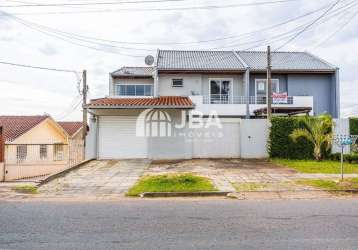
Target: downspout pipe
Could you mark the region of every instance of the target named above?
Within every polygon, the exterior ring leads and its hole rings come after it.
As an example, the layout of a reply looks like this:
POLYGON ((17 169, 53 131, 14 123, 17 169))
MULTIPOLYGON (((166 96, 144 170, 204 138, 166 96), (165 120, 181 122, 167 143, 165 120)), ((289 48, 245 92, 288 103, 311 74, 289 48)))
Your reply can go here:
POLYGON ((250 78, 250 69, 248 65, 240 55, 234 50, 232 50, 232 52, 238 60, 244 67, 246 71, 245 72, 244 76, 245 92, 245 98, 246 110, 246 114, 245 118, 248 119, 250 119, 250 96, 249 92, 250 78))
POLYGON ((246 119, 250 119, 250 95, 249 91, 250 79, 250 68, 247 68, 245 74, 245 93, 246 109, 246 119))
POLYGON ((335 84, 336 92, 335 90, 336 95, 335 100, 336 98, 336 104, 335 102, 336 110, 336 115, 338 119, 339 119, 341 115, 340 106, 341 108, 340 97, 340 69, 338 68, 336 68, 335 75, 335 84))

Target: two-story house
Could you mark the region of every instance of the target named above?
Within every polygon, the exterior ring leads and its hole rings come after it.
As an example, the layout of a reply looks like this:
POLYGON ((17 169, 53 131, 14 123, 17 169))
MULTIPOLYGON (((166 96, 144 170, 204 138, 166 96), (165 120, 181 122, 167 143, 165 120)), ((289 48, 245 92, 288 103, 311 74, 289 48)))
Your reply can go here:
MULTIPOLYGON (((109 96, 91 101, 88 107, 97 128, 95 148, 97 158, 103 159, 118 158, 174 158, 219 157, 240 157, 244 144, 237 142, 244 136, 240 128, 240 120, 264 117, 267 110, 267 83, 266 79, 267 57, 266 52, 246 51, 187 51, 159 50, 153 67, 124 67, 110 74, 109 89, 109 96), (161 110, 165 112, 158 114, 158 121, 180 121, 182 116, 199 111, 204 118, 209 118, 214 112, 224 125, 219 138, 215 138, 209 149, 203 150, 203 139, 188 140, 177 136, 138 136, 138 116, 146 109, 161 110)), ((273 102, 273 112, 288 115, 307 113, 314 115, 325 113, 331 114, 334 118, 339 118, 339 72, 338 68, 311 54, 304 52, 272 52, 272 82, 273 102)), ((259 128, 256 134, 260 134, 259 128)))

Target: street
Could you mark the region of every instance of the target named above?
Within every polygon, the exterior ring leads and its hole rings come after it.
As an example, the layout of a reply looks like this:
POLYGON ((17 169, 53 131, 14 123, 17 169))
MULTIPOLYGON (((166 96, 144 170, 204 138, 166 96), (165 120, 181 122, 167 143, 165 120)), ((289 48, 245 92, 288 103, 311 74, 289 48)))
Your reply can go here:
POLYGON ((339 199, 333 200, 255 201, 218 200, 120 200, 116 202, 39 202, 2 202, 0 206, 0 249, 165 249, 264 249, 358 249, 358 200, 339 199))

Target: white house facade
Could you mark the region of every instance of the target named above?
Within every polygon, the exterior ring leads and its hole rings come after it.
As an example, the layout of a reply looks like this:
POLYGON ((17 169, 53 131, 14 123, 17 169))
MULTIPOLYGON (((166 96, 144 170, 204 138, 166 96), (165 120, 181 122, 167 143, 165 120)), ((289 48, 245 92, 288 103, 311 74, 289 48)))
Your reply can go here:
MULTIPOLYGON (((164 159, 211 158, 266 158, 267 124, 264 118, 267 111, 266 52, 216 51, 184 51, 158 50, 155 65, 151 67, 124 67, 110 74, 108 97, 92 100, 88 106, 88 110, 92 114, 91 125, 96 128, 89 137, 92 146, 88 149, 88 153, 98 159, 139 158, 164 159), (150 127, 150 135, 138 133, 138 126, 142 126, 146 133, 150 127), (147 109, 146 117, 140 118, 147 109)), ((274 52, 272 56, 272 75, 273 113, 283 115, 309 114, 314 115, 329 113, 335 118, 339 117, 339 69, 313 55, 303 52, 274 52)))

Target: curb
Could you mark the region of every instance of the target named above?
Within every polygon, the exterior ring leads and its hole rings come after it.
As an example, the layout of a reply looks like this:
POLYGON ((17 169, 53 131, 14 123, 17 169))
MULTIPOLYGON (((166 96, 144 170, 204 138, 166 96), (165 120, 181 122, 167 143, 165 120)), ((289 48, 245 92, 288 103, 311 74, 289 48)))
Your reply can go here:
POLYGON ((226 197, 230 192, 147 192, 140 194, 141 199, 142 198, 156 198, 175 197, 220 197, 226 197))
POLYGON ((52 175, 51 175, 37 184, 37 187, 39 187, 53 180, 63 176, 75 169, 79 168, 91 161, 95 159, 90 159, 88 160, 82 161, 82 162, 72 167, 59 172, 52 175))

